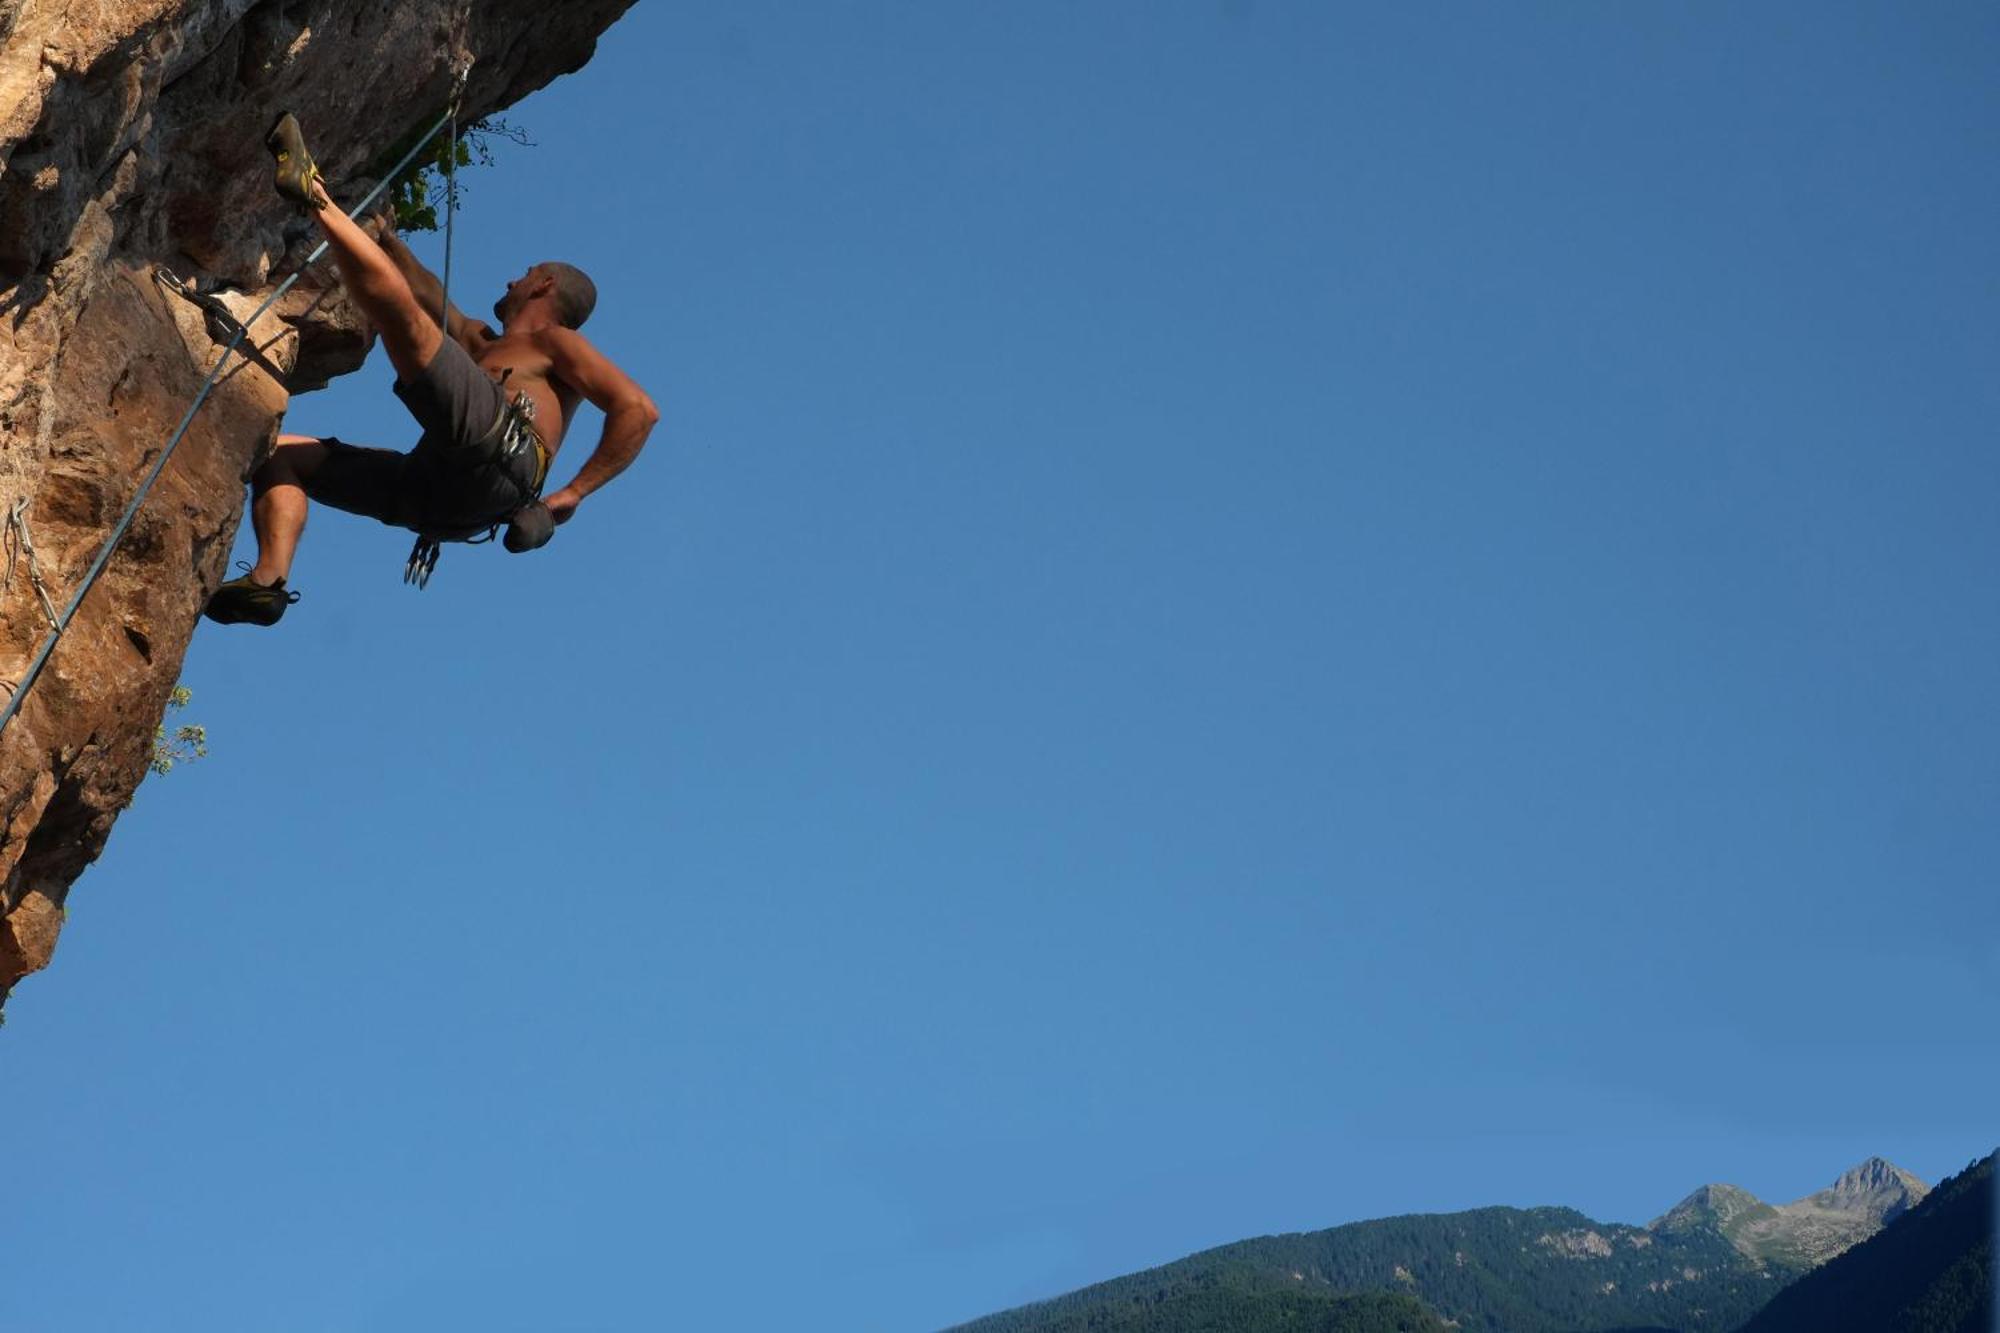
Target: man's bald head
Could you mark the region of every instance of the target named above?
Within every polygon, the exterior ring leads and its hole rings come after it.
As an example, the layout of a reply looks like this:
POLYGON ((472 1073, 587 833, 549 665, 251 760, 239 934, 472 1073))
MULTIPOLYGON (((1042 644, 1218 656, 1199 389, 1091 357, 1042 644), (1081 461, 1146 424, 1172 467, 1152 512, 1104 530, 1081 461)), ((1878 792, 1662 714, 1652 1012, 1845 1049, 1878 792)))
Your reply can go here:
POLYGON ((582 270, 565 263, 548 261, 540 266, 544 274, 551 279, 558 318, 565 327, 572 329, 580 328, 593 311, 598 296, 593 282, 582 270))

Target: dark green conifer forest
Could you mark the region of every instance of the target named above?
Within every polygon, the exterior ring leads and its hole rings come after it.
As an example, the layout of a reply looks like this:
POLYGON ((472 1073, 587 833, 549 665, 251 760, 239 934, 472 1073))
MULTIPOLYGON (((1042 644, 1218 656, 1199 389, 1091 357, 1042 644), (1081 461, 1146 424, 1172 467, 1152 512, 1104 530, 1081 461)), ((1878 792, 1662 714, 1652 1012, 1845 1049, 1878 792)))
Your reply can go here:
POLYGON ((1407 1295, 1463 1329, 1503 1333, 1632 1333, 1636 1330, 1732 1330, 1762 1306, 1795 1273, 1776 1267, 1759 1268, 1711 1229, 1667 1236, 1635 1227, 1600 1223, 1568 1208, 1489 1208, 1456 1214, 1407 1216, 1353 1224, 1324 1231, 1247 1240, 963 1326, 963 1333, 1052 1333, 1057 1330, 1156 1326, 1100 1322, 1113 1312, 1159 1305, 1200 1293, 1252 1303, 1271 1291, 1334 1294, 1370 1293, 1407 1295))
POLYGON ((1261 1289, 1223 1281, 1214 1285, 1132 1297, 1058 1312, 1032 1326, 1050 1333, 1444 1333, 1444 1322, 1413 1298, 1388 1294, 1340 1294, 1292 1289, 1261 1289))

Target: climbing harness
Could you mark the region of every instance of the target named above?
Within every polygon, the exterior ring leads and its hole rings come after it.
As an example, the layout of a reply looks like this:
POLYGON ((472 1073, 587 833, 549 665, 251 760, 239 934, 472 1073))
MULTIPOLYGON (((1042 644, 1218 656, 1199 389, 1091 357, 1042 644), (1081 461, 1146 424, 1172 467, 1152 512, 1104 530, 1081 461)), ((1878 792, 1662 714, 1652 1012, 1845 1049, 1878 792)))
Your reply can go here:
MULTIPOLYGON (((303 265, 276 288, 247 318, 236 321, 231 335, 186 412, 137 489, 117 524, 78 584, 67 607, 53 619, 53 633, 44 641, 21 679, 0 710, 0 730, 4 730, 18 712, 23 701, 111 557, 124 538, 143 503, 192 424, 195 416, 219 381, 223 368, 253 327, 331 247, 324 239, 308 256, 303 265)), ((470 68, 469 59, 456 69, 449 107, 398 162, 384 174, 347 216, 357 220, 443 128, 454 125, 470 68)), ((10 517, 9 525, 26 535, 25 522, 10 517)), ((188 284, 181 282, 182 294, 188 284)), ((44 597, 44 610, 50 605, 44 597)))
MULTIPOLYGON (((479 466, 484 470, 494 470, 512 482, 517 461, 533 455, 532 479, 526 486, 514 482, 520 503, 507 516, 506 549, 517 552, 535 548, 548 541, 547 526, 535 538, 527 534, 534 521, 523 517, 538 507, 541 491, 547 476, 550 457, 534 425, 535 401, 524 391, 515 394, 505 402, 495 423, 482 439, 493 442, 493 455, 479 466)), ((441 553, 441 545, 449 540, 476 545, 494 540, 504 524, 496 522, 465 528, 428 528, 420 532, 405 563, 404 582, 420 590, 426 587, 441 553)))

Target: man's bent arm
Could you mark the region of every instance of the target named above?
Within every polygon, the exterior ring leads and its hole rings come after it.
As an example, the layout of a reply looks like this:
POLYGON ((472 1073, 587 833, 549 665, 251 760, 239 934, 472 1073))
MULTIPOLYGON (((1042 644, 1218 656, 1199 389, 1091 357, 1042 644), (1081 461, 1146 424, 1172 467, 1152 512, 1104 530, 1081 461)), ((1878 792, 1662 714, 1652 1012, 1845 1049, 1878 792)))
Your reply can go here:
POLYGON ((573 479, 564 489, 580 500, 597 490, 627 468, 638 455, 659 417, 659 413, 649 400, 607 410, 604 428, 598 445, 573 479))
POLYGON ((569 484, 545 500, 558 522, 567 519, 579 502, 626 469, 637 456, 661 415, 652 400, 640 387, 573 330, 550 330, 547 343, 555 373, 580 391, 583 396, 606 413, 605 425, 598 445, 569 484))

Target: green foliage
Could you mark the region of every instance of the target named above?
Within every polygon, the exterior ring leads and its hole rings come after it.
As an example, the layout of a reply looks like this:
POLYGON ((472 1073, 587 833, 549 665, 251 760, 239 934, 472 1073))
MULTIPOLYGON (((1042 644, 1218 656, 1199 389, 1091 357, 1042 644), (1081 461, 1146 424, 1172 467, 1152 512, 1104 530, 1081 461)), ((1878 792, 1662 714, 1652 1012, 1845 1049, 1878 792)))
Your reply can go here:
POLYGON ((1224 1280, 1210 1284, 1169 1292, 1143 1294, 1089 1308, 1066 1310, 1032 1326, 1043 1333, 1445 1333, 1445 1323, 1412 1297, 1386 1294, 1338 1294, 1299 1287, 1269 1287, 1254 1281, 1224 1280))
MULTIPOLYGON (((466 188, 448 169, 491 165, 494 160, 492 141, 499 138, 523 146, 533 146, 525 131, 498 117, 487 117, 460 128, 456 142, 443 132, 398 175, 389 182, 385 195, 399 231, 436 230, 440 225, 439 209, 448 202, 448 182, 456 179, 455 190, 461 202, 466 188)), ((412 133, 380 156, 377 169, 386 169, 411 149, 416 135, 412 133)))
MULTIPOLYGON (((150 768, 155 774, 166 775, 179 763, 189 763, 207 756, 205 727, 187 723, 176 727, 170 736, 164 715, 156 727, 150 768)), ((169 696, 168 708, 175 711, 185 708, 192 696, 191 690, 178 684, 169 696)))

